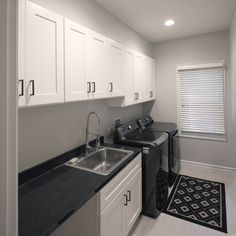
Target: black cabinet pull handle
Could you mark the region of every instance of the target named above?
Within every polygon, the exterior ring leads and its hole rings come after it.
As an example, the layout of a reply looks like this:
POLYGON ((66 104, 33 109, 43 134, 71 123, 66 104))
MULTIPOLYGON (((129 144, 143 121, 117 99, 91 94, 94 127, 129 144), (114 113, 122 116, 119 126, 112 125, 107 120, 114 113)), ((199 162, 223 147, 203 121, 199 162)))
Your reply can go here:
POLYGON ((133 100, 138 100, 139 98, 139 93, 136 92, 135 95, 135 99, 133 100))
POLYGON ((93 94, 96 90, 96 87, 95 82, 92 82, 93 86, 93 90, 92 92, 93 94))
POLYGON ((128 206, 128 198, 127 194, 124 194, 125 198, 125 201, 124 206, 128 206))
POLYGON ((112 82, 108 84, 110 84, 110 91, 108 92, 112 92, 113 90, 113 83, 112 82))
POLYGON ((150 98, 154 97, 153 96, 153 92, 151 90, 150 92, 150 98))
POLYGON ((127 192, 128 194, 127 201, 131 201, 131 191, 129 189, 127 192))
POLYGON ((91 91, 91 82, 87 82, 87 93, 90 93, 91 91))
POLYGON ((30 80, 30 82, 32 85, 32 91, 30 95, 30 96, 34 96, 35 94, 35 84, 34 80, 30 80))
POLYGON ((21 80, 19 80, 20 85, 21 83, 21 91, 19 95, 20 96, 24 96, 24 81, 22 78, 21 80))

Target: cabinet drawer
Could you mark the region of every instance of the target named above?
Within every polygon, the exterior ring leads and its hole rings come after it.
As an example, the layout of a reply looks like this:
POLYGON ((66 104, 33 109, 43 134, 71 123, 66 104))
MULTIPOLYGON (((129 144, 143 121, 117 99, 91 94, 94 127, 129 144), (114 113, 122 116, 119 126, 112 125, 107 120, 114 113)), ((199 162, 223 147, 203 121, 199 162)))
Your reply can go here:
POLYGON ((100 192, 100 207, 101 207, 100 211, 101 213, 122 189, 129 181, 138 171, 141 167, 141 153, 130 163, 118 174, 108 183, 106 184, 100 192))

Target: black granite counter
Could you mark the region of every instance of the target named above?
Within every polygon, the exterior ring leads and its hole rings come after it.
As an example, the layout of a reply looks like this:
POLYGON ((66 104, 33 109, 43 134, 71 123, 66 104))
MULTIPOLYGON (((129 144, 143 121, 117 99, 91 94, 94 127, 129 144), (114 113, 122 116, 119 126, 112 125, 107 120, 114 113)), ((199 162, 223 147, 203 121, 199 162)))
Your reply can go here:
POLYGON ((48 235, 52 232, 82 206, 111 179, 132 160, 135 158, 140 151, 140 149, 129 147, 122 147, 117 145, 107 144, 104 146, 109 146, 132 150, 134 153, 110 174, 105 176, 70 167, 62 164, 77 154, 81 153, 84 147, 80 147, 57 157, 49 161, 22 173, 19 176, 19 236, 35 236, 48 235))

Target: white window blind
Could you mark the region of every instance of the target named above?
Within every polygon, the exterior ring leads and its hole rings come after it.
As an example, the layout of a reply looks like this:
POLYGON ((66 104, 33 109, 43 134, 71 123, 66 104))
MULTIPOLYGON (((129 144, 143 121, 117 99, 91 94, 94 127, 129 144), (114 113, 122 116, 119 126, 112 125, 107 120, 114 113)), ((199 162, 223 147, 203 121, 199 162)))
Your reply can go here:
POLYGON ((225 91, 224 80, 225 74, 224 63, 211 63, 211 64, 184 66, 178 66, 177 69, 179 85, 178 93, 179 105, 179 124, 181 133, 193 133, 193 135, 199 134, 220 135, 225 135, 225 109, 224 105, 225 91))

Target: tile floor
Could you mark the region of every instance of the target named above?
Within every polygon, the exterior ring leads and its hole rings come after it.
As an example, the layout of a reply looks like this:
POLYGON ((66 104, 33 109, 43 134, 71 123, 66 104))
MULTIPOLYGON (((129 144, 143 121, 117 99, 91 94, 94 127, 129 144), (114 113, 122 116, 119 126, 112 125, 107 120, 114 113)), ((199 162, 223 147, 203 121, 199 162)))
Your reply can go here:
POLYGON ((187 164, 183 164, 182 167, 181 174, 187 175, 191 176, 210 180, 217 181, 225 183, 226 191, 226 198, 227 218, 228 234, 223 233, 218 231, 189 222, 168 215, 163 213, 156 219, 149 218, 142 215, 140 221, 131 236, 220 236, 225 235, 232 236, 236 236, 236 171, 230 171, 226 170, 195 166, 187 164))

